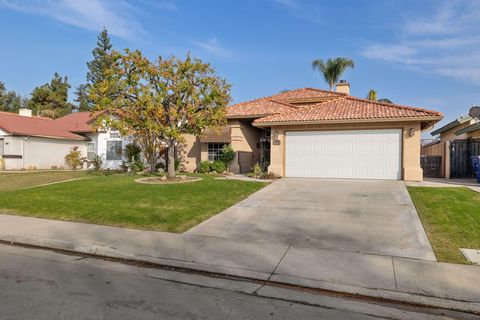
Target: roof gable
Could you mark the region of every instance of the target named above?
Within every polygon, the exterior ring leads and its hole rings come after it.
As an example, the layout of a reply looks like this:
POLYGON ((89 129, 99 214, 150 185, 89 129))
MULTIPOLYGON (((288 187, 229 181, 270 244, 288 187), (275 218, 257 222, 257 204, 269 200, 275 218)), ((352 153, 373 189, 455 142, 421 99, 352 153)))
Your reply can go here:
POLYGON ((48 118, 22 116, 13 113, 1 112, 0 115, 0 128, 12 135, 34 136, 51 138, 77 140, 86 140, 83 136, 78 135, 67 130, 64 127, 57 125, 56 121, 48 118))
POLYGON ((269 123, 290 122, 310 122, 321 121, 378 120, 427 119, 436 121, 444 117, 441 113, 434 111, 419 108, 357 98, 346 94, 314 88, 301 88, 275 94, 270 96, 256 99, 236 104, 227 108, 227 117, 232 119, 239 118, 255 118, 254 123, 258 125, 269 123))
POLYGON ((80 133, 85 133, 92 132, 93 128, 92 124, 95 119, 99 116, 105 112, 99 111, 101 112, 96 112, 78 112, 72 113, 60 118, 54 120, 57 124, 61 126, 68 131, 80 133))
POLYGON ((439 112, 418 108, 378 102, 346 96, 336 98, 291 112, 264 117, 253 121, 258 124, 293 122, 318 122, 339 121, 362 120, 394 120, 431 118, 439 120, 443 115, 439 112))
POLYGON ((296 106, 313 104, 329 100, 338 97, 345 96, 345 94, 326 90, 311 88, 301 88, 282 92, 270 96, 259 98, 232 105, 227 108, 227 118, 257 118, 263 116, 294 111, 296 106))

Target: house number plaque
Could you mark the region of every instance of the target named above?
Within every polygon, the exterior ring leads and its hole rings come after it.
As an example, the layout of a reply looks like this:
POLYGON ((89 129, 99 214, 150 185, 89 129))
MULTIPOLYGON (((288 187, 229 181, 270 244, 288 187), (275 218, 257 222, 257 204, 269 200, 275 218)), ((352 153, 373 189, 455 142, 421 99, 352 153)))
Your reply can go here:
POLYGON ((280 140, 273 140, 273 145, 280 145, 280 140))

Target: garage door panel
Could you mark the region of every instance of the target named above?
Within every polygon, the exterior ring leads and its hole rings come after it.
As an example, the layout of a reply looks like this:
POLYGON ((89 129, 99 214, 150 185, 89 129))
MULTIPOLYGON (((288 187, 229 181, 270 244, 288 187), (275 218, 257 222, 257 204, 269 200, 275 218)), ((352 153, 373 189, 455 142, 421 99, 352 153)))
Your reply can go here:
POLYGON ((314 131, 286 132, 286 176, 293 177, 351 178, 368 179, 401 179, 401 130, 393 129, 383 130, 359 130, 337 131, 314 131))

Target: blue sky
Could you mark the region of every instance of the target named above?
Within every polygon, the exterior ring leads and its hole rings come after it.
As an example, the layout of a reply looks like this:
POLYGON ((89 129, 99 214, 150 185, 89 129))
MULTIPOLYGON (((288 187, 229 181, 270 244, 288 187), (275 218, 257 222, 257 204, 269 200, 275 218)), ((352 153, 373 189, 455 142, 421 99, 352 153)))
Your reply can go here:
POLYGON ((2 42, 0 53, 0 79, 9 88, 26 96, 37 86, 49 81, 55 72, 68 76, 73 87, 85 81, 86 68, 99 31, 105 26, 110 32, 115 49, 140 49, 149 57, 192 54, 212 64, 220 75, 232 83, 232 94, 235 102, 271 94, 283 89, 302 87, 327 87, 320 75, 312 70, 310 64, 313 59, 342 56, 352 58, 356 64, 355 69, 346 72, 343 77, 351 83, 351 94, 364 98, 370 88, 376 89, 380 98, 385 97, 397 103, 435 109, 445 113, 446 121, 468 112, 471 104, 480 104, 480 1, 362 0, 313 1, 301 0, 206 0, 202 1, 148 0, 29 0, 0 0, 0 31, 2 42))

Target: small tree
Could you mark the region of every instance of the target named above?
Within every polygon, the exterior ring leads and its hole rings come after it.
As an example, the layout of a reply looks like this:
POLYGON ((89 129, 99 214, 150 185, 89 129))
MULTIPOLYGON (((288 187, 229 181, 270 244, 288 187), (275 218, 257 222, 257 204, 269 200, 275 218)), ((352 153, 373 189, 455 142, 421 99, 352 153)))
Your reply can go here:
POLYGON ((141 148, 137 145, 133 143, 129 143, 131 144, 126 145, 125 150, 125 157, 126 157, 128 162, 138 161, 141 152, 141 148))
POLYGON ((73 170, 76 170, 82 163, 81 157, 81 153, 78 146, 74 146, 70 152, 70 153, 65 156, 65 162, 67 166, 73 170))
POLYGON ((231 144, 225 144, 222 149, 221 159, 225 164, 228 170, 228 168, 230 163, 235 157, 235 152, 232 147, 231 144))
POLYGON ((205 64, 201 60, 192 58, 188 54, 185 60, 175 57, 167 59, 160 57, 154 62, 149 61, 140 51, 131 52, 127 49, 123 54, 114 51, 112 55, 114 62, 113 66, 106 71, 104 80, 92 86, 90 96, 100 110, 109 110, 112 115, 117 113, 118 117, 100 117, 103 124, 117 128, 125 135, 133 135, 134 142, 141 147, 142 151, 150 165, 150 171, 155 172, 156 157, 162 148, 166 147, 168 151, 168 174, 170 178, 175 177, 175 170, 174 151, 177 144, 182 141, 182 134, 190 134, 199 135, 208 127, 216 129, 226 124, 226 106, 230 100, 229 90, 230 85, 217 76, 209 64, 205 64))

